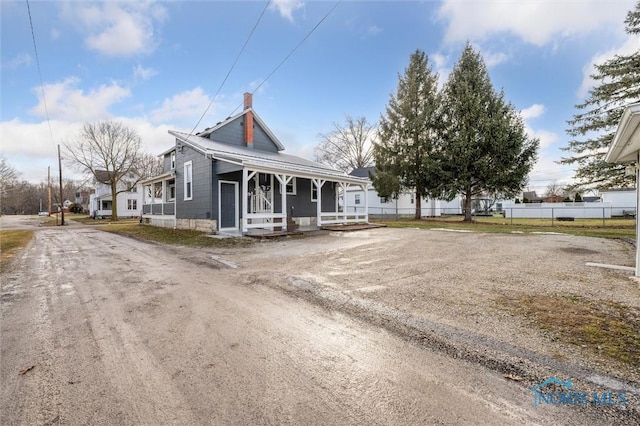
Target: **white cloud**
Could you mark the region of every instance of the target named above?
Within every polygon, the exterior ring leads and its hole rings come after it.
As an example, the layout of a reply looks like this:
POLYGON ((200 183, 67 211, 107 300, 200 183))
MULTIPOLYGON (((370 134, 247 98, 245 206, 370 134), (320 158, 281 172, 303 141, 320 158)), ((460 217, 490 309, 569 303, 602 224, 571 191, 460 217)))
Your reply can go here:
MULTIPOLYGON (((211 99, 200 87, 199 87, 179 93, 170 98, 167 98, 163 101, 162 106, 154 110, 150 113, 150 117, 153 122, 159 123, 175 121, 190 121, 194 125, 210 103, 211 99)), ((218 103, 212 107, 216 109, 218 103)))
POLYGON ((506 53, 500 52, 490 52, 486 51, 481 53, 487 68, 491 68, 507 61, 509 57, 506 53))
POLYGON ((382 31, 382 28, 377 25, 373 24, 371 25, 369 25, 366 30, 366 34, 369 36, 374 36, 378 34, 382 31))
POLYGON ((31 56, 27 53, 21 53, 6 62, 5 64, 5 68, 14 70, 19 68, 23 66, 30 66, 33 60, 31 56))
POLYGON ((528 121, 535 118, 540 117, 545 113, 545 107, 541 104, 534 104, 529 107, 522 110, 520 114, 525 122, 525 130, 530 137, 539 139, 540 143, 540 148, 543 149, 551 146, 559 140, 558 134, 554 132, 543 130, 537 130, 532 128, 528 121))
POLYGON ((524 120, 528 120, 529 119, 538 117, 544 114, 545 110, 545 109, 544 105, 538 104, 534 104, 529 107, 524 109, 520 112, 520 114, 524 120))
POLYGON ((137 80, 147 80, 154 76, 158 74, 159 73, 155 70, 151 68, 144 68, 141 64, 140 66, 139 64, 134 67, 133 71, 134 79, 137 80))
POLYGON ((42 96, 42 91, 39 87, 32 89, 39 99, 38 104, 30 111, 34 114, 44 118, 48 115, 50 119, 68 120, 72 117, 78 121, 90 121, 108 118, 110 114, 108 108, 112 105, 122 100, 130 95, 130 91, 114 83, 101 86, 97 89, 93 89, 85 93, 83 89, 77 87, 80 81, 77 77, 70 77, 61 82, 44 85, 43 89, 45 94, 46 108, 42 96))
POLYGON ((558 37, 566 37, 589 32, 612 25, 621 26, 627 11, 633 8, 635 2, 631 0, 620 0, 613 3, 608 1, 522 1, 518 0, 502 1, 473 1, 445 0, 438 11, 438 17, 447 22, 445 41, 450 42, 483 39, 495 34, 510 33, 517 35, 525 42, 539 46, 552 42, 558 37))
POLYGON ((596 54, 583 69, 583 80, 578 91, 578 96, 582 98, 586 97, 590 89, 594 87, 594 81, 590 76, 595 73, 594 64, 601 64, 617 55, 621 55, 624 56, 632 54, 640 50, 640 38, 636 35, 631 35, 624 43, 618 47, 610 50, 609 51, 596 54))
POLYGON ((273 9, 277 9, 282 17, 287 19, 292 22, 294 21, 293 14, 295 11, 303 7, 304 3, 298 0, 273 0, 269 7, 273 9))
POLYGON ((157 44, 156 33, 153 26, 167 18, 164 7, 156 5, 153 1, 143 1, 141 2, 107 2, 99 4, 93 3, 79 3, 75 2, 71 5, 67 5, 63 11, 63 16, 79 25, 85 36, 85 43, 88 48, 109 56, 129 56, 153 51, 157 44))

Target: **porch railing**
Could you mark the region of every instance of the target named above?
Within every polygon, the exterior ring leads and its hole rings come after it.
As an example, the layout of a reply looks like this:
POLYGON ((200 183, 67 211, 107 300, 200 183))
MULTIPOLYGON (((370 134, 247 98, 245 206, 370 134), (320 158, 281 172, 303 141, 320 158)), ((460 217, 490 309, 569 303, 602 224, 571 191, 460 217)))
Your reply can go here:
POLYGON ((319 226, 331 224, 346 223, 366 223, 368 220, 368 215, 365 213, 359 213, 355 212, 351 213, 339 212, 324 212, 320 214, 320 222, 319 226))
POLYGON ((263 213, 272 212, 271 191, 264 191, 259 189, 254 193, 249 193, 249 204, 251 213, 263 213))
POLYGON ((142 207, 142 214, 163 215, 175 215, 175 203, 171 202, 172 203, 164 203, 144 204, 142 207))

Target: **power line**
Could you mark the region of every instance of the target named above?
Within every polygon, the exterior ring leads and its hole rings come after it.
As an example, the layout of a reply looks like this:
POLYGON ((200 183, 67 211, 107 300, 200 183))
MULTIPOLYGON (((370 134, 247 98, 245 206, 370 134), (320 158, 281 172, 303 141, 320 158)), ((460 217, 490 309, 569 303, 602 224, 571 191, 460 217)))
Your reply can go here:
POLYGON ((249 34, 242 47, 231 66, 226 75, 209 104, 189 134, 193 134, 211 107, 234 68, 245 49, 248 43, 252 37, 257 27, 265 13, 268 7, 272 0, 268 0, 265 6, 252 29, 249 34))
POLYGON ((39 59, 36 41, 30 8, 29 2, 30 1, 26 0, 28 14, 32 37, 37 67, 40 82, 40 86, 42 94, 42 98, 45 111, 46 118, 51 139, 52 143, 54 141, 53 134, 51 127, 47 104, 46 101, 44 86, 39 59))
MULTIPOLYGON (((253 94, 269 80, 269 78, 275 74, 278 70, 298 49, 315 31, 326 19, 336 8, 343 0, 338 0, 333 6, 307 34, 271 72, 251 93, 253 94)), ((240 103, 229 115, 232 116, 244 103, 240 103)))

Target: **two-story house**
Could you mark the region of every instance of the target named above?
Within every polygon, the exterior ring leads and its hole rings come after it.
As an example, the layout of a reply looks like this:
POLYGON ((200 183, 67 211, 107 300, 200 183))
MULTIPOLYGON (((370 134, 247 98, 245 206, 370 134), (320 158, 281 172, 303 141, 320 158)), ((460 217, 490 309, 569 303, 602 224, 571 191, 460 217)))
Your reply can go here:
MULTIPOLYGON (((112 214, 112 196, 108 172, 103 170, 97 170, 94 183, 94 193, 90 194, 89 201, 89 213, 91 217, 98 218, 110 217, 112 214)), ((117 206, 117 214, 119 218, 136 217, 140 216, 142 209, 142 195, 139 190, 139 185, 132 184, 137 180, 135 176, 130 176, 129 179, 123 179, 118 183, 117 206)))
POLYGON ((159 226, 238 234, 261 230, 274 231, 297 229, 315 229, 324 225, 340 223, 367 222, 367 212, 353 212, 341 207, 340 200, 351 186, 366 188, 369 179, 351 176, 322 164, 284 153, 284 146, 253 110, 251 93, 244 93, 244 111, 194 135, 175 131, 168 132, 176 138, 174 145, 161 154, 164 160, 164 174, 142 181, 143 223, 159 226))

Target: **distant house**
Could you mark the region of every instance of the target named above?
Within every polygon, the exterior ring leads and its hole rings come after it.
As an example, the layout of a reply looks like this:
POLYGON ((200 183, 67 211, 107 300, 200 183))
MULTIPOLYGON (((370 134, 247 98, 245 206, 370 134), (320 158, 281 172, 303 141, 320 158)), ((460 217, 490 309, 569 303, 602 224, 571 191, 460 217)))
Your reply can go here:
POLYGON ((523 192, 523 202, 534 203, 541 203, 545 200, 544 199, 543 197, 539 197, 536 193, 536 191, 527 191, 523 192))
MULTIPOLYGON (((351 176, 322 164, 283 153, 284 146, 253 110, 251 93, 244 96, 244 111, 194 135, 175 131, 168 132, 175 137, 175 145, 163 152, 164 166, 163 174, 142 181, 143 223, 159 226, 236 234, 290 230, 295 228, 316 229, 326 224, 365 222, 369 219, 365 213, 355 213, 339 209, 339 201, 351 186, 366 187, 369 179, 351 176)), ((361 201, 366 205, 367 197, 361 201)))
MULTIPOLYGON (((400 216, 413 217, 415 214, 415 193, 407 192, 400 194, 397 199, 380 197, 371 183, 368 183, 366 194, 369 200, 367 212, 371 216, 383 217, 386 216, 400 216)), ((447 201, 425 197, 421 201, 421 216, 426 217, 436 217, 445 214, 462 214, 462 206, 460 197, 456 197, 451 201, 447 201)), ((363 188, 355 187, 350 187, 347 193, 348 206, 346 209, 353 212, 365 212, 365 206, 363 202, 365 192, 363 188)), ((375 175, 375 167, 372 166, 353 170, 350 175, 363 178, 367 178, 375 175)))
POLYGON ((610 202, 612 210, 611 212, 612 216, 628 216, 635 215, 637 199, 636 188, 613 188, 606 190, 600 191, 600 196, 603 202, 610 202))
MULTIPOLYGON (((89 213, 91 217, 98 218, 108 217, 112 215, 112 197, 111 188, 109 182, 109 172, 102 170, 97 170, 94 182, 94 191, 89 197, 89 213)), ((135 176, 131 175, 119 182, 117 198, 118 217, 139 217, 141 213, 142 203, 142 197, 137 185, 131 184, 137 181, 135 176)))
POLYGON ((543 197, 542 202, 547 203, 561 203, 565 201, 565 197, 561 195, 553 195, 551 196, 543 197))

